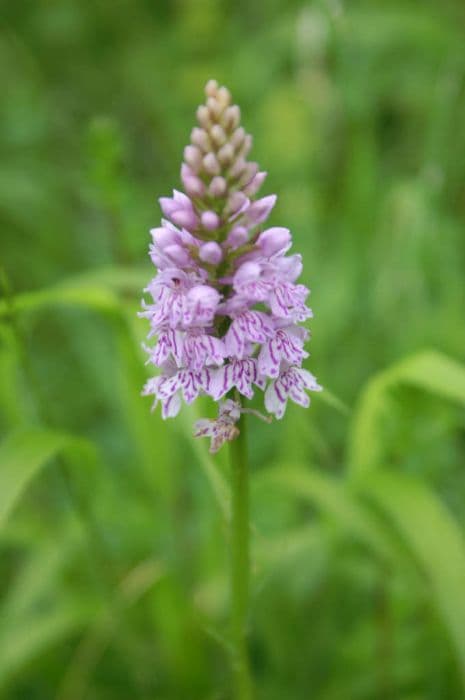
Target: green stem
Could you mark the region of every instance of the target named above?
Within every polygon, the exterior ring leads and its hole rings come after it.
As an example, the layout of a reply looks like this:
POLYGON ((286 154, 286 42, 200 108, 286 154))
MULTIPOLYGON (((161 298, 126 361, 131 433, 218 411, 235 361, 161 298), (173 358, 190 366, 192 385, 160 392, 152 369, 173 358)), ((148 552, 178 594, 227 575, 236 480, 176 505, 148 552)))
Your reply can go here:
POLYGON ((230 543, 231 551, 231 609, 232 661, 235 690, 235 700, 251 700, 253 696, 249 667, 247 644, 247 622, 249 599, 249 572, 250 568, 249 555, 249 494, 246 438, 245 427, 245 416, 241 415, 238 427, 240 431, 239 436, 231 442, 231 482, 232 502, 230 543))

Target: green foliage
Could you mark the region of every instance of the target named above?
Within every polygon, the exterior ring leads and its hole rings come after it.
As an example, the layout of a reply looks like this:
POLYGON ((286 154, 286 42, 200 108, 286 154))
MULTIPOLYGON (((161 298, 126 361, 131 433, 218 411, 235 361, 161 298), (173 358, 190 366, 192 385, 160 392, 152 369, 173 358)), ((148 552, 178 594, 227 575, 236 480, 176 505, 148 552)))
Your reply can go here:
POLYGON ((354 416, 350 446, 349 465, 355 475, 362 473, 380 462, 383 438, 380 434, 381 425, 387 414, 393 407, 389 399, 389 392, 401 385, 413 386, 443 398, 465 405, 465 367, 436 352, 429 351, 420 353, 403 361, 375 376, 367 385, 363 392, 354 416))
POLYGON ((30 481, 42 467, 66 445, 66 437, 41 430, 24 430, 7 438, 0 446, 0 463, 2 467, 0 474, 0 527, 1 527, 30 481))
POLYGON ((441 620, 449 632, 462 676, 465 682, 465 602, 463 596, 465 581, 465 537, 457 522, 426 485, 419 480, 403 475, 377 471, 369 476, 364 485, 370 498, 374 500, 388 515, 426 577, 431 587, 431 598, 436 607, 441 620))
POLYGON ((310 365, 325 388, 308 411, 290 405, 284 420, 269 426, 250 417, 248 429, 252 468, 253 602, 249 636, 258 700, 322 698, 326 700, 455 700, 465 695, 465 476, 464 469, 465 337, 463 320, 465 133, 464 7, 463 2, 272 0, 262 3, 198 0, 88 4, 65 0, 55 3, 6 3, 0 40, 0 71, 4 96, 0 124, 0 698, 7 700, 153 700, 229 700, 230 682, 227 659, 227 527, 230 505, 227 452, 212 458, 205 442, 192 439, 192 422, 210 409, 203 404, 184 411, 178 420, 164 422, 139 395, 146 373, 141 346, 147 327, 136 315, 142 291, 153 271, 147 261, 148 229, 160 219, 155 199, 178 185, 180 160, 204 82, 212 76, 228 85, 242 108, 244 122, 255 137, 254 156, 270 174, 263 190, 280 195, 271 225, 289 225, 304 260, 304 280, 312 289, 313 312, 310 365))

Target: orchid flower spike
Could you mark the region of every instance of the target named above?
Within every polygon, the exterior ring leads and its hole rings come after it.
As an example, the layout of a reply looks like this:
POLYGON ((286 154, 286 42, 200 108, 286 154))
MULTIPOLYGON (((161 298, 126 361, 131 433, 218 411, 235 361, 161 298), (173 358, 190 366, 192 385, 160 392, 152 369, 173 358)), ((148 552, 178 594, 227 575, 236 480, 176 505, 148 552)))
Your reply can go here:
POLYGON ((155 396, 154 407, 160 402, 163 418, 177 416, 183 401, 190 405, 199 395, 209 395, 220 407, 216 421, 202 420, 195 425, 195 436, 210 436, 212 451, 217 451, 223 443, 235 439, 239 433, 237 425, 241 412, 252 412, 243 406, 243 400, 252 398, 257 387, 263 393, 266 412, 280 420, 284 415, 288 398, 306 408, 311 402, 307 392, 321 390, 314 376, 301 365, 308 354, 303 347, 309 333, 301 324, 313 315, 305 303, 310 290, 296 282, 302 270, 301 255, 287 255, 292 243, 290 230, 282 227, 265 228, 265 222, 276 202, 276 194, 257 198, 257 193, 266 177, 257 164, 248 160, 252 139, 240 125, 240 107, 232 104, 229 91, 212 80, 206 84, 206 103, 197 109, 198 126, 191 131, 191 142, 184 150, 181 178, 185 192, 174 190, 173 196, 159 199, 164 218, 159 228, 151 229, 152 241, 149 253, 157 272, 144 291, 151 297, 150 302, 143 301, 142 316, 150 322, 149 339, 156 337, 156 346, 145 347, 149 362, 161 370, 147 381, 142 394, 155 396))

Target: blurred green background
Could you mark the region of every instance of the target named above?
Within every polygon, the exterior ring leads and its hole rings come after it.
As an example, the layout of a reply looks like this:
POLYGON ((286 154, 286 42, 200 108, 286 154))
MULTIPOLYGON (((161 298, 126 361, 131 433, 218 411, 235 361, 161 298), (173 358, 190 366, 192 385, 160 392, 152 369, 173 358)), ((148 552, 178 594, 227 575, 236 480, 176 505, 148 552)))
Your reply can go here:
POLYGON ((253 601, 249 635, 258 700, 452 700, 465 697, 465 294, 465 6, 462 0, 303 1, 299 0, 95 0, 3 0, 0 36, 0 71, 2 87, 0 185, 0 697, 10 700, 228 700, 231 686, 227 658, 227 560, 228 469, 226 452, 212 463, 205 444, 191 440, 192 410, 165 424, 139 395, 145 373, 140 343, 148 328, 136 315, 142 288, 153 273, 148 261, 149 228, 160 220, 157 198, 178 186, 180 161, 206 81, 213 77, 228 86, 242 109, 244 126, 255 136, 253 155, 270 174, 262 192, 280 195, 270 223, 290 227, 305 263, 303 279, 312 289, 312 355, 307 364, 327 390, 306 411, 291 405, 282 423, 250 425, 253 527, 253 601))

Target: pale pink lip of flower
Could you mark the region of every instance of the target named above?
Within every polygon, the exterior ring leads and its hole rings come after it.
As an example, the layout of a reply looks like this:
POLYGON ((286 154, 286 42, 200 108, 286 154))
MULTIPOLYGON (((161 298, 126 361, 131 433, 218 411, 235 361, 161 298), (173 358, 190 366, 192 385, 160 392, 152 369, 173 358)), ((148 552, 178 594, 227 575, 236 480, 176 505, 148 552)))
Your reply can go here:
POLYGON ((276 203, 276 194, 257 199, 256 195, 266 177, 257 164, 247 159, 253 141, 240 125, 240 109, 232 104, 229 91, 211 80, 205 88, 207 101, 197 109, 198 126, 192 130, 190 144, 185 148, 180 177, 186 192, 174 190, 173 196, 159 199, 164 218, 160 227, 152 229, 151 259, 158 271, 146 289, 153 299, 150 303, 144 301, 141 315, 150 321, 149 339, 157 336, 157 345, 146 347, 148 363, 160 367, 160 373, 146 382, 143 394, 155 396, 154 406, 161 402, 163 418, 176 416, 184 402, 190 404, 200 395, 208 395, 219 404, 219 417, 214 421, 203 419, 196 424, 196 436, 210 436, 212 452, 238 435, 237 422, 242 411, 258 414, 240 404, 236 397, 252 398, 257 388, 264 393, 265 410, 278 419, 282 418, 289 399, 302 406, 311 403, 307 392, 321 390, 314 377, 301 364, 309 356, 304 347, 309 332, 300 324, 313 315, 305 303, 310 290, 296 282, 302 271, 301 255, 287 255, 293 243, 289 229, 278 226, 262 228, 276 203))

